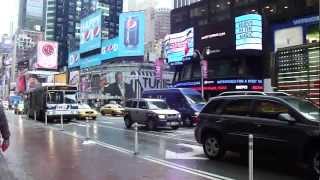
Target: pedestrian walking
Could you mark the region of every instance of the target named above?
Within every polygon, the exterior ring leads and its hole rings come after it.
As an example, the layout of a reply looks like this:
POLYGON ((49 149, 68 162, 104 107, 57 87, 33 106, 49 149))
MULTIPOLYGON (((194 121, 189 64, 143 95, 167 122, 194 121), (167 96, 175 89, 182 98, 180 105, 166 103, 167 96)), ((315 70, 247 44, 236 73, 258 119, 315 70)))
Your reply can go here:
POLYGON ((10 134, 9 128, 8 126, 8 122, 5 114, 4 109, 1 103, 0 104, 0 133, 3 140, 2 139, 2 143, 0 140, 0 143, 1 147, 0 147, 3 152, 5 152, 8 148, 10 144, 9 140, 10 134))

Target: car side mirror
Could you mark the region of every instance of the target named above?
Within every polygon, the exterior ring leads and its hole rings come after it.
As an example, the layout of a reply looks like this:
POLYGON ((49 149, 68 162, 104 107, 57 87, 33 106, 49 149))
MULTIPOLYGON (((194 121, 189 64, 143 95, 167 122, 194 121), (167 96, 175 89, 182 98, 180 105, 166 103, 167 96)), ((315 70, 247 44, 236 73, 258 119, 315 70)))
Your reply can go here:
POLYGON ((279 114, 278 118, 283 121, 287 121, 293 123, 297 121, 289 114, 287 113, 282 113, 280 114, 279 114))

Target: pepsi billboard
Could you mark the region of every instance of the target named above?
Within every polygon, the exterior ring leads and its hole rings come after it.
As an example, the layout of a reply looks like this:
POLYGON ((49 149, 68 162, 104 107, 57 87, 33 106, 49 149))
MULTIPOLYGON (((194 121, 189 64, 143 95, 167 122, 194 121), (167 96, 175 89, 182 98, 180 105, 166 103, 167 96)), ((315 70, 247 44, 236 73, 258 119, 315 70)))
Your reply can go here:
POLYGON ((77 67, 80 66, 80 53, 79 51, 75 51, 73 52, 69 52, 68 63, 68 67, 71 68, 77 67))
POLYGON ((189 28, 184 31, 179 33, 171 34, 166 36, 164 42, 165 53, 166 53, 168 59, 168 63, 172 64, 176 64, 181 63, 189 57, 193 56, 194 50, 194 28, 189 28))
POLYGON ((102 12, 99 10, 88 16, 82 19, 80 24, 80 53, 82 53, 90 51, 101 47, 101 36, 102 12))
POLYGON ((145 21, 144 12, 126 12, 120 14, 119 25, 119 56, 144 56, 144 33, 145 21))
POLYGON ((118 37, 116 38, 111 39, 107 40, 103 40, 102 42, 101 53, 101 58, 104 60, 110 59, 118 57, 119 49, 119 39, 118 37))

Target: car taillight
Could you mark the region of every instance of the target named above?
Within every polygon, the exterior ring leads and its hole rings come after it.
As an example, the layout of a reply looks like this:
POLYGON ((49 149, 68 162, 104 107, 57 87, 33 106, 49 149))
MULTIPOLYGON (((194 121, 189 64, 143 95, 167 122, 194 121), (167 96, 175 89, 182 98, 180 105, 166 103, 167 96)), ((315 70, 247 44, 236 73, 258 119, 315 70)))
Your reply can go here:
POLYGON ((194 124, 198 124, 200 120, 200 119, 199 115, 196 115, 192 117, 192 121, 194 124))

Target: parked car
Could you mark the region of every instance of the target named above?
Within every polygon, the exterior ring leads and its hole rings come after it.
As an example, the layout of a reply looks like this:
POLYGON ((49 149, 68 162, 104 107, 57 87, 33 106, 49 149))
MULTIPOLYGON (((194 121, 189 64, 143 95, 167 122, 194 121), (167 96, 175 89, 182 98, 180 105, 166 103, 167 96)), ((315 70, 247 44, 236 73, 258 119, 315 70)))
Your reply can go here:
POLYGON ((191 89, 189 88, 172 88, 168 89, 148 90, 147 90, 143 92, 142 98, 151 98, 164 99, 172 109, 174 109, 180 113, 182 117, 182 121, 185 126, 191 126, 197 123, 197 117, 202 108, 205 104, 206 103, 199 92, 191 89))
POLYGON ((149 130, 154 130, 160 127, 170 127, 173 129, 178 129, 181 122, 181 116, 179 112, 175 110, 169 108, 168 104, 164 100, 156 99, 131 99, 126 102, 124 121, 127 128, 131 127, 133 123, 137 122, 137 123, 146 125, 149 130))
POLYGON ((204 107, 199 116, 199 122, 195 130, 196 141, 203 145, 204 153, 211 159, 217 159, 223 157, 227 150, 248 154, 248 135, 252 134, 254 138, 254 153, 260 153, 265 152, 294 160, 306 162, 309 164, 313 174, 319 175, 320 149, 320 123, 319 108, 308 101, 289 96, 275 97, 273 96, 250 95, 246 96, 222 96, 211 99, 208 104, 204 107))
POLYGON ((108 104, 104 105, 103 107, 101 107, 100 111, 102 115, 111 114, 113 116, 119 115, 123 115, 124 111, 124 109, 121 105, 117 104, 108 104))
POLYGON ((16 114, 24 114, 24 103, 20 103, 15 107, 14 112, 16 114))
POLYGON ((90 119, 95 120, 97 117, 98 113, 88 105, 86 104, 80 104, 78 107, 79 114, 79 118, 82 119, 90 119))
POLYGON ((290 96, 289 94, 282 92, 269 92, 253 91, 229 91, 221 93, 217 96, 222 96, 239 95, 262 95, 279 96, 290 96))

